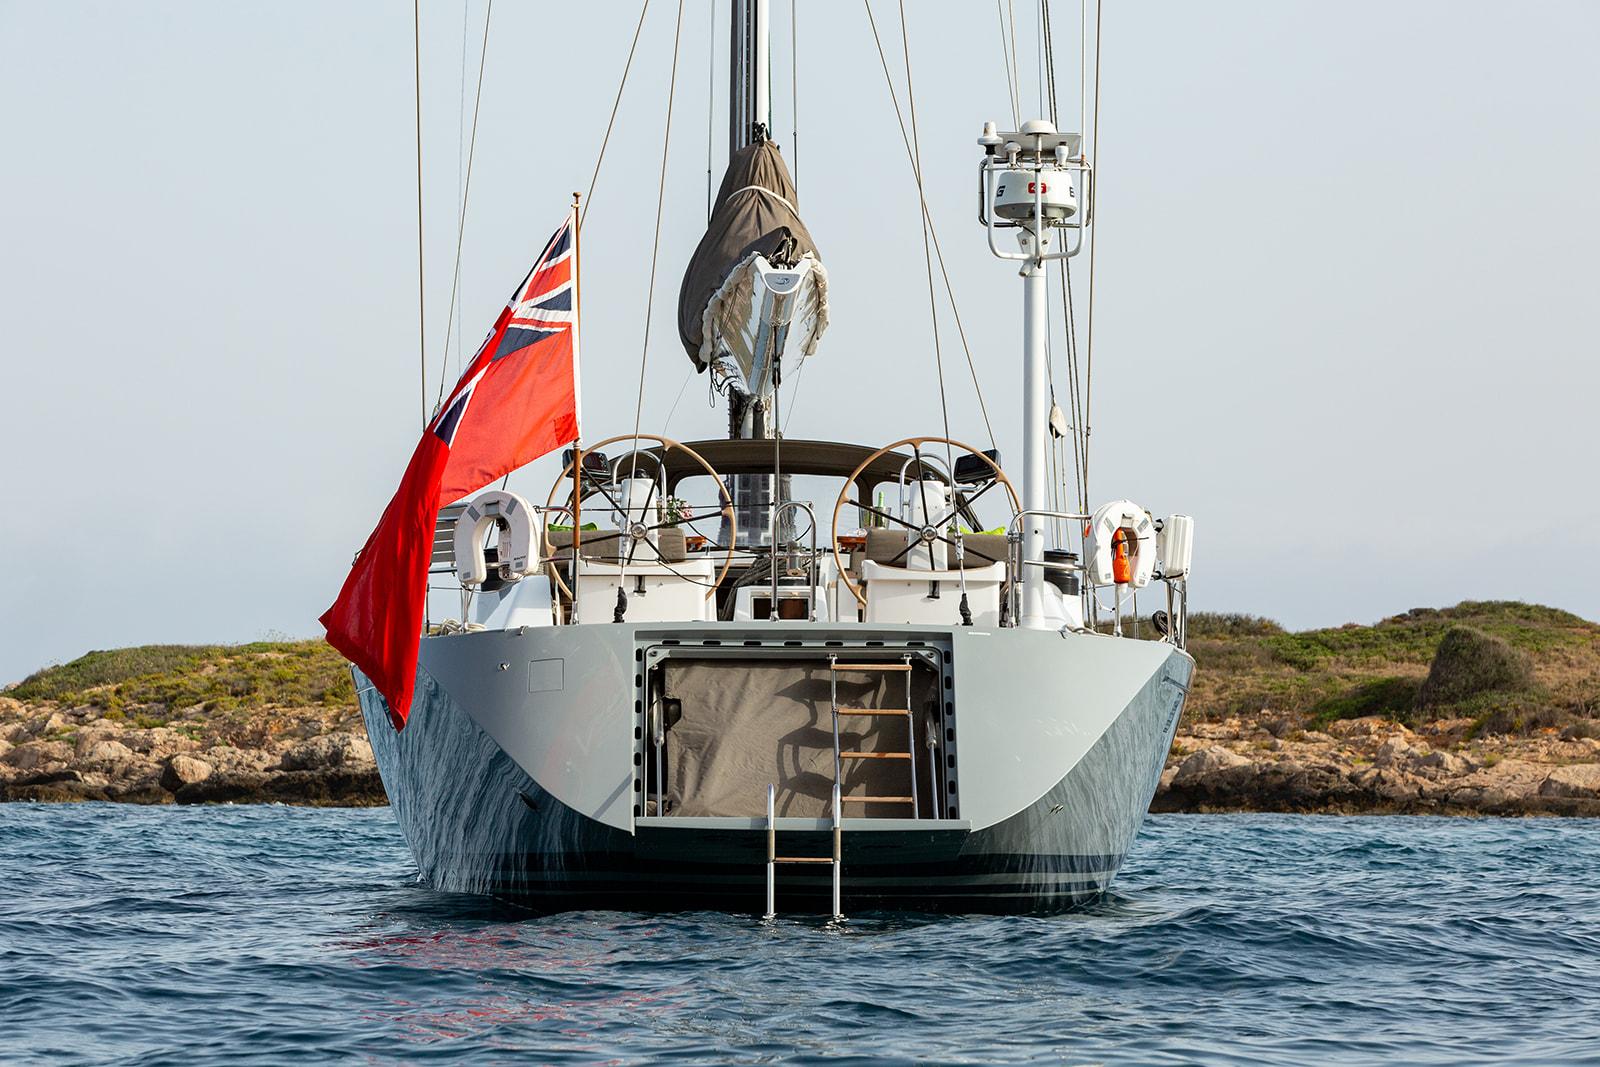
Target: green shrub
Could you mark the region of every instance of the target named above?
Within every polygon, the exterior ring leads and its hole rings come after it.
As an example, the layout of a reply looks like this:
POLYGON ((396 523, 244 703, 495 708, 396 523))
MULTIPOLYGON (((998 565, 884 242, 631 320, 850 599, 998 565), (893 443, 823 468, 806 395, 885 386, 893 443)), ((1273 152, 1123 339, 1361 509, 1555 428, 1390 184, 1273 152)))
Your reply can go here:
POLYGON ((1411 718, 1417 699, 1419 683, 1415 678, 1399 677, 1385 677, 1361 684, 1347 691, 1321 701, 1311 709, 1311 723, 1320 728, 1335 720, 1379 715, 1401 722, 1408 722, 1411 718))
POLYGON ((1457 625, 1447 630, 1441 639, 1426 678, 1416 696, 1416 707, 1424 708, 1457 703, 1490 692, 1520 692, 1532 684, 1532 667, 1528 656, 1500 638, 1470 627, 1457 625))
POLYGON ((1191 639, 1211 637, 1248 637, 1280 634, 1284 632, 1282 626, 1273 620, 1258 616, 1240 613, 1193 612, 1188 617, 1188 635, 1191 639))

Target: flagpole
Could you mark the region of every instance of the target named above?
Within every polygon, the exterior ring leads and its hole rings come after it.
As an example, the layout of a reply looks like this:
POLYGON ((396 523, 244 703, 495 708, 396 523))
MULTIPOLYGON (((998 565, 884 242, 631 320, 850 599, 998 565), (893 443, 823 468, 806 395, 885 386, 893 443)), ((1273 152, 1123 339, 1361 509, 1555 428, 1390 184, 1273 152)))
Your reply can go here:
POLYGON ((581 194, 574 190, 572 208, 573 242, 573 348, 574 406, 578 421, 579 437, 573 442, 573 492, 571 509, 573 529, 573 575, 574 581, 572 611, 576 615, 576 597, 577 577, 581 559, 581 514, 582 488, 581 483, 584 467, 583 449, 581 443, 581 396, 578 355, 581 337, 581 213, 579 209, 581 194))

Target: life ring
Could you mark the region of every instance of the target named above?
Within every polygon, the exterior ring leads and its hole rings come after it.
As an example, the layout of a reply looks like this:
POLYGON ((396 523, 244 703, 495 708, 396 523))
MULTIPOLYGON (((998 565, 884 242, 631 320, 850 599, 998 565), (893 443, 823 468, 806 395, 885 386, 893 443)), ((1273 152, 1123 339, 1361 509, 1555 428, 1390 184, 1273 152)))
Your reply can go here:
POLYGON ((1090 582, 1097 586, 1125 585, 1137 589, 1147 586, 1153 578, 1157 560, 1155 524, 1148 511, 1128 500, 1119 500, 1104 505, 1093 514, 1086 536, 1086 570, 1090 582))
POLYGON ((533 542, 534 519, 532 508, 520 495, 504 490, 492 490, 472 500, 456 521, 453 536, 453 551, 458 578, 465 587, 481 586, 488 576, 484 542, 491 527, 497 528, 498 575, 505 580, 514 581, 534 572, 540 564, 533 542))

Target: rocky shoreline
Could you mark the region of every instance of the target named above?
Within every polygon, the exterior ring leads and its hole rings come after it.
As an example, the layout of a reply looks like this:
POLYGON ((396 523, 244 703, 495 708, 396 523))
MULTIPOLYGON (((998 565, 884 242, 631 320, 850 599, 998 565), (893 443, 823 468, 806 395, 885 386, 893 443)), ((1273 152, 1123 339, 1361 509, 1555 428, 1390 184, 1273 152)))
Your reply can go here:
MULTIPOLYGON (((1159 812, 1257 812, 1600 816, 1600 740, 1584 737, 1470 737, 1472 720, 1438 720, 1415 731, 1379 716, 1336 721, 1322 731, 1301 729, 1277 720, 1228 718, 1219 722, 1185 722, 1176 739, 1151 810, 1159 812)), ((0 801, 108 801, 146 804, 245 803, 364 806, 387 802, 359 716, 352 709, 276 708, 223 725, 148 725, 116 720, 94 706, 35 706, 0 697, 0 801)))
POLYGON ((92 704, 77 707, 35 706, 0 697, 0 801, 107 801, 145 804, 246 803, 360 806, 387 804, 371 749, 354 709, 281 708, 217 725, 142 725, 108 716, 92 704))
POLYGON ((1600 741, 1583 736, 1473 737, 1471 719, 1439 720, 1416 731, 1378 716, 1332 722, 1324 732, 1232 718, 1213 723, 1186 723, 1176 739, 1151 810, 1158 812, 1212 812, 1235 811, 1349 814, 1529 815, 1600 816, 1600 741))

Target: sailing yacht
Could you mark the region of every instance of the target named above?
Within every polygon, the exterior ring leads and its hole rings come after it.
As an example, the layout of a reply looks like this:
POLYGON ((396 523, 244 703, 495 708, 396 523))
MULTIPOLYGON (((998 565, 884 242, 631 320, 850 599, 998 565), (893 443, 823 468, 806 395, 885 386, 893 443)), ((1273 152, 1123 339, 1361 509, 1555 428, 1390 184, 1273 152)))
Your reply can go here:
POLYGON ((1077 254, 1092 223, 1093 171, 1081 137, 1041 120, 984 128, 975 151, 987 247, 1022 272, 1024 411, 1020 477, 998 454, 955 439, 931 411, 929 433, 895 442, 821 440, 779 433, 783 381, 822 343, 829 316, 829 280, 779 148, 769 137, 767 2, 732 0, 730 159, 705 235, 684 272, 678 327, 687 354, 729 400, 728 437, 687 442, 636 430, 573 447, 543 502, 495 488, 438 511, 432 557, 433 577, 459 585, 461 613, 422 635, 408 721, 396 730, 386 698, 356 670, 362 710, 388 796, 424 880, 442 890, 508 898, 540 908, 705 909, 838 915, 864 910, 1053 911, 1095 900, 1107 891, 1139 829, 1161 773, 1194 671, 1184 640, 1193 521, 1123 500, 1064 512, 1050 483, 1051 445, 1060 428, 1047 383, 1046 276, 1053 262, 1077 254), (1143 622, 1129 610, 1144 589, 1165 607, 1143 622))

